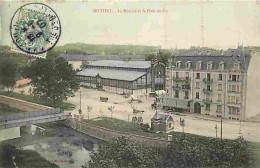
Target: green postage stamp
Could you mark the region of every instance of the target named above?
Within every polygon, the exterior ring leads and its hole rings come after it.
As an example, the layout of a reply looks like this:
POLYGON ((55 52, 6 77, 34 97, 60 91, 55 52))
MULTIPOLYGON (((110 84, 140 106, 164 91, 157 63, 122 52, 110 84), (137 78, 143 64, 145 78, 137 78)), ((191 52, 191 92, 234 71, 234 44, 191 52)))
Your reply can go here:
POLYGON ((54 10, 53 10, 48 6, 44 4, 38 3, 30 3, 25 5, 24 5, 17 10, 14 14, 11 21, 10 26, 10 33, 13 41, 16 46, 23 51, 30 54, 40 54, 46 52, 54 47, 58 41, 60 37, 61 33, 61 26, 60 21, 57 15, 54 10))

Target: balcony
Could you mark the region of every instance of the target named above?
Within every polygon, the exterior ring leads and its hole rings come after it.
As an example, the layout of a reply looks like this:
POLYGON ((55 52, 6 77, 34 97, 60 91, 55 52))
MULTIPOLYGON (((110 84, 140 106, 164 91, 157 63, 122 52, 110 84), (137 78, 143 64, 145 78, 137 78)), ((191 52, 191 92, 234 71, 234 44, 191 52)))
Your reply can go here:
POLYGON ((213 79, 208 79, 204 78, 203 81, 205 83, 209 84, 213 83, 213 79))
POLYGON ((181 88, 181 86, 172 86, 172 89, 175 90, 180 90, 181 88))
POLYGON ((213 90, 212 92, 212 89, 209 90, 204 88, 203 91, 204 93, 208 94, 212 94, 213 90))
POLYGON ((186 100, 190 98, 188 96, 184 96, 184 100, 185 98, 186 100))
POLYGON ((210 99, 207 98, 202 100, 204 103, 212 103, 212 99, 210 99))
POLYGON ((228 105, 232 105, 239 106, 242 104, 239 102, 227 102, 228 105))
POLYGON ((190 83, 191 78, 189 77, 185 77, 179 78, 181 77, 176 78, 174 75, 172 79, 173 79, 173 81, 179 82, 183 82, 190 83))
POLYGON ((190 85, 182 85, 182 89, 185 90, 190 90, 191 89, 190 85))
POLYGON ((232 83, 241 82, 241 80, 228 80, 228 82, 232 83))
POLYGON ((222 111, 220 110, 216 110, 217 115, 218 114, 222 114, 222 111))
POLYGON ((228 93, 236 94, 240 94, 240 91, 228 91, 228 93))

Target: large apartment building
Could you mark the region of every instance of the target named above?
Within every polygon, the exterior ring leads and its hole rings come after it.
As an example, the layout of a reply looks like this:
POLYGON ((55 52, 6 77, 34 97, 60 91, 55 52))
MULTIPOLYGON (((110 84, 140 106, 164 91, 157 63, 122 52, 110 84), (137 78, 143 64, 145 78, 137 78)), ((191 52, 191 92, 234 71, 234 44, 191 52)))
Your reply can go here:
POLYGON ((173 53, 173 57, 169 59, 169 65, 166 69, 166 95, 160 97, 159 101, 163 108, 168 109, 173 109, 179 112, 188 112, 239 120, 244 120, 260 113, 260 111, 256 104, 260 104, 260 78, 259 69, 260 57, 255 54, 252 55, 249 51, 245 51, 241 45, 237 49, 206 51, 184 50, 173 53))

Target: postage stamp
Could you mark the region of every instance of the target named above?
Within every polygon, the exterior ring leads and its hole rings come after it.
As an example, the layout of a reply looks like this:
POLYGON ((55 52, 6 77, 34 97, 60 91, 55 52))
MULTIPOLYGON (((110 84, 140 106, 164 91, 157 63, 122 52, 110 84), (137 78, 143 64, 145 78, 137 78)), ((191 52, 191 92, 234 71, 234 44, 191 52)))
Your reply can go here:
POLYGON ((30 3, 20 7, 15 13, 12 18, 10 25, 10 34, 13 41, 16 46, 21 50, 27 53, 32 54, 39 54, 44 53, 52 49, 57 43, 60 37, 61 33, 61 24, 58 16, 55 11, 48 6, 44 4, 40 3, 30 3))

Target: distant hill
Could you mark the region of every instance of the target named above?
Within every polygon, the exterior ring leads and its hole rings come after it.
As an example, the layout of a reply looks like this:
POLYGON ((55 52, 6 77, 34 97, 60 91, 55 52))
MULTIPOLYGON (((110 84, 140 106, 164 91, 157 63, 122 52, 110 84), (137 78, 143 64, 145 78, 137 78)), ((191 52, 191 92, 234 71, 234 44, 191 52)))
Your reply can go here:
POLYGON ((67 44, 63 46, 57 46, 53 49, 47 53, 47 57, 50 58, 56 57, 63 53, 73 53, 91 55, 146 55, 148 54, 157 52, 160 48, 159 46, 152 46, 132 45, 110 45, 94 44, 74 43, 70 44, 67 44))

